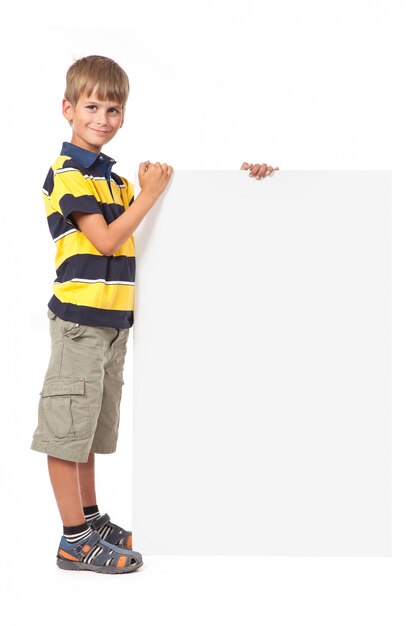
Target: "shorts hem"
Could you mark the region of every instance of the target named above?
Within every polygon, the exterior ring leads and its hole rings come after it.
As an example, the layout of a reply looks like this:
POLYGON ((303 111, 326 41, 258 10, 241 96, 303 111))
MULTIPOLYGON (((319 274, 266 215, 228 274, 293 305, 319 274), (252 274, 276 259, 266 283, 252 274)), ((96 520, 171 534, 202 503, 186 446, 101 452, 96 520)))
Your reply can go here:
POLYGON ((31 450, 42 452, 48 455, 64 460, 83 463, 87 462, 90 451, 88 451, 84 454, 66 450, 59 446, 54 446, 47 442, 39 442, 34 440, 31 445, 31 450))
POLYGON ((94 453, 103 454, 110 454, 115 452, 116 450, 116 445, 109 447, 102 446, 96 445, 98 446, 92 446, 90 450, 90 452, 94 453))

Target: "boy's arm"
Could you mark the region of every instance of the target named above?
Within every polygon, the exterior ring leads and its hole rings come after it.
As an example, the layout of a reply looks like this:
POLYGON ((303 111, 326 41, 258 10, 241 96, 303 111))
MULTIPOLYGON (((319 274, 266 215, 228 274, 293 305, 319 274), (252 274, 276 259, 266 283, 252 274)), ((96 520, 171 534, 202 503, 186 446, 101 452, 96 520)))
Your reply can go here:
POLYGON ((111 256, 124 244, 135 231, 148 211, 152 208, 157 199, 150 194, 141 191, 126 211, 115 220, 108 225, 103 216, 99 214, 91 214, 72 211, 71 216, 81 230, 97 250, 102 254, 106 256, 111 256))

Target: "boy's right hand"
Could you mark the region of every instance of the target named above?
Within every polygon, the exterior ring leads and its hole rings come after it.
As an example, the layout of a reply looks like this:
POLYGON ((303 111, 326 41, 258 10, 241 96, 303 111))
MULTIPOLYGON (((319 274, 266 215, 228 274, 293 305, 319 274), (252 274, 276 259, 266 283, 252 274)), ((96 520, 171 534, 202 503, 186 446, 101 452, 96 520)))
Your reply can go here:
POLYGON ((173 168, 165 163, 156 162, 153 164, 149 161, 140 163, 138 178, 141 192, 151 197, 156 201, 164 191, 170 179, 173 169, 173 168))

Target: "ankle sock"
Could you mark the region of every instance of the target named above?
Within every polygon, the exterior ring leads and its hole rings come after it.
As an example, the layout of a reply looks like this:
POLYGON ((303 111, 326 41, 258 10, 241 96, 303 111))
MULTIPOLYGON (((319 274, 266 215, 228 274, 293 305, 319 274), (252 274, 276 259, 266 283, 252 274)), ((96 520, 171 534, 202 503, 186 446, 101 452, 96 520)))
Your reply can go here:
POLYGON ((84 542, 93 532, 88 523, 84 522, 85 523, 75 526, 63 526, 63 534, 66 540, 70 543, 75 543, 84 542))
POLYGON ((97 504, 89 506, 83 508, 83 510, 86 522, 89 524, 96 519, 100 517, 100 515, 99 510, 97 504))

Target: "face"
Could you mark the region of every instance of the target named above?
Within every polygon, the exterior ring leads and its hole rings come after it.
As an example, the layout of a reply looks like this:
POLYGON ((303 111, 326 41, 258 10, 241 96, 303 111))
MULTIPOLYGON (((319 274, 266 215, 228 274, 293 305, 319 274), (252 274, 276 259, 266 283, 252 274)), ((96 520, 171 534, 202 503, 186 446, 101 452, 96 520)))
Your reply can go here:
POLYGON ((65 118, 71 122, 72 130, 72 136, 71 143, 88 150, 99 153, 103 145, 109 142, 123 125, 124 117, 122 106, 118 102, 97 100, 94 93, 89 98, 81 96, 75 107, 66 99, 63 100, 63 114, 65 118))

